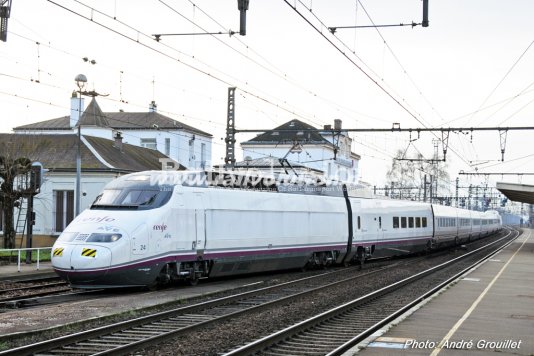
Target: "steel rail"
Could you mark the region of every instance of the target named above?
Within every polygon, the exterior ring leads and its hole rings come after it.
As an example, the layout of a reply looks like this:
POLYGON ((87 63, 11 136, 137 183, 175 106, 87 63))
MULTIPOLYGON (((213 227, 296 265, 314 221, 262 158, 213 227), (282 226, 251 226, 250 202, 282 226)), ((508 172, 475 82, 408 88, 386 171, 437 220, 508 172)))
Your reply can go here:
MULTIPOLYGON (((282 303, 291 298, 297 298, 307 294, 314 293, 321 289, 329 288, 335 285, 374 274, 384 270, 397 267, 402 262, 398 262, 371 271, 314 288, 307 288, 303 291, 293 291, 288 295, 274 295, 275 299, 269 300, 267 292, 279 290, 315 279, 326 277, 333 273, 339 273, 339 271, 329 272, 275 285, 192 305, 137 318, 89 330, 3 351, 0 355, 27 355, 59 349, 68 345, 86 343, 89 349, 91 344, 96 345, 89 340, 106 337, 116 333, 134 329, 141 335, 139 328, 168 319, 182 316, 195 323, 177 328, 168 328, 164 325, 159 325, 153 329, 163 331, 137 340, 132 339, 126 344, 117 338, 115 347, 93 353, 93 355, 112 355, 126 354, 173 337, 181 333, 192 331, 205 326, 210 323, 222 321, 251 311, 269 307, 278 303, 282 303), (224 307, 228 309, 226 314, 207 318, 208 314, 198 317, 203 310, 213 309, 218 307, 224 307), (238 308, 231 305, 231 303, 241 303, 243 307, 238 308), (255 297, 262 296, 263 300, 255 297)), ((351 269, 344 269, 345 272, 351 269)))
MULTIPOLYGON (((274 345, 289 339, 293 336, 300 334, 320 324, 326 323, 327 321, 358 307, 377 299, 385 296, 404 286, 421 279, 456 263, 460 260, 470 257, 506 239, 511 235, 511 230, 507 235, 498 240, 463 255, 421 272, 349 302, 289 327, 224 354, 224 356, 236 356, 249 355, 263 351, 274 345)), ((517 236, 505 244, 476 262, 432 289, 396 311, 355 337, 351 338, 347 341, 339 342, 328 355, 339 355, 388 322, 394 319, 416 304, 433 294, 479 264, 490 258, 513 241, 517 236)))
POLYGON ((520 235, 518 232, 518 235, 494 251, 478 261, 474 264, 466 268, 417 298, 397 311, 366 330, 328 354, 330 356, 340 355, 358 344, 385 325, 391 322, 403 314, 416 305, 435 295, 450 284, 455 282, 476 267, 485 262, 511 244, 520 235))

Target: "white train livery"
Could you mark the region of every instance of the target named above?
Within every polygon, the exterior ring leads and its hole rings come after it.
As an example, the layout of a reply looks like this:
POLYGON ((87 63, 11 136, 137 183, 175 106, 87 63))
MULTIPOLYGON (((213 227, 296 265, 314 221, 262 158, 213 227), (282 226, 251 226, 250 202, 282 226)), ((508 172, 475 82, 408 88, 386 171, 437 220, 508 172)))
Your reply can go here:
POLYGON ((363 261, 367 258, 407 254, 430 249, 443 244, 457 244, 495 232, 502 227, 501 217, 496 211, 478 212, 425 203, 352 197, 344 185, 337 193, 325 193, 320 188, 307 192, 276 189, 246 189, 221 188, 208 183, 190 184, 187 178, 207 173, 149 171, 125 175, 108 184, 92 206, 76 217, 60 236, 53 247, 52 262, 55 271, 75 287, 90 288, 106 288, 140 286, 152 287, 173 280, 182 279, 194 284, 199 278, 242 274, 263 271, 297 268, 313 265, 344 264, 363 261))

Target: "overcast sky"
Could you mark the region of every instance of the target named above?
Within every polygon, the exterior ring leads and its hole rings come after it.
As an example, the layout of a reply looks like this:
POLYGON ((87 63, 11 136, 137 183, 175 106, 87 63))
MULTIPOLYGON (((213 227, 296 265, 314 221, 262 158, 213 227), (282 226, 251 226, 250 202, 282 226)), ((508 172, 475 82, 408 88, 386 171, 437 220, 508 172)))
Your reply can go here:
MULTIPOLYGON (((97 99, 103 111, 147 111, 149 102, 155 99, 160 113, 214 134, 213 164, 221 163, 224 155, 227 88, 236 85, 236 126, 243 129, 272 128, 296 117, 317 127, 342 119, 345 128, 390 128, 394 122, 404 128, 433 127, 534 126, 534 20, 534 2, 527 0, 466 0, 430 1, 429 26, 353 29, 339 29, 334 36, 324 27, 422 22, 422 4, 420 0, 305 1, 261 0, 251 0, 247 16, 247 35, 189 36, 164 37, 158 44, 149 35, 160 33, 221 32, 239 31, 239 14, 236 0, 119 0, 77 1, 13 0, 7 43, 0 42, 0 132, 9 132, 16 126, 68 115, 71 92, 76 89, 74 78, 79 72, 88 76, 89 88, 110 96, 97 99)), ((500 162, 499 132, 451 133, 447 158, 451 180, 456 178, 459 171, 504 172, 534 172, 534 131, 508 132, 504 162, 500 162)), ((386 172, 396 151, 402 149, 409 158, 420 152, 429 158, 435 149, 431 141, 442 136, 438 133, 422 133, 418 140, 411 142, 408 133, 353 134, 353 151, 361 155, 360 171, 362 180, 383 186, 386 172)), ((462 185, 485 181, 482 177, 461 176, 462 185)), ((238 143, 247 140, 252 135, 239 134, 238 143)), ((534 178, 525 176, 521 183, 534 183, 534 178)), ((517 177, 505 177, 505 181, 519 183, 517 177)))

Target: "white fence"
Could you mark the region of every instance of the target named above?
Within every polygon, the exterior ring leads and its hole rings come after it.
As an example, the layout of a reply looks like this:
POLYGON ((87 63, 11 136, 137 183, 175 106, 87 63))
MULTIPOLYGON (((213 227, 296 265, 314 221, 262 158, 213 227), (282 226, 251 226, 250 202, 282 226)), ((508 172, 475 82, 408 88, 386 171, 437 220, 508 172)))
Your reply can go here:
MULTIPOLYGON (((52 247, 43 247, 39 248, 33 248, 11 249, 0 249, 0 253, 5 252, 17 253, 17 271, 20 272, 21 270, 21 252, 24 251, 36 251, 36 270, 40 270, 40 251, 43 250, 52 250, 52 247)), ((32 256, 33 258, 33 253, 32 256)))

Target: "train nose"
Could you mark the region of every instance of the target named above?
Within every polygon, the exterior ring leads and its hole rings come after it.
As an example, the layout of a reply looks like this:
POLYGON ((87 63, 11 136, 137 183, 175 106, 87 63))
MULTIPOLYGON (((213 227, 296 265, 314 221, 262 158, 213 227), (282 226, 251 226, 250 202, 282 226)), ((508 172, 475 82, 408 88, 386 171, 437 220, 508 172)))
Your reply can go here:
POLYGON ((52 253, 52 265, 58 269, 76 271, 91 270, 110 267, 112 254, 110 249, 102 246, 84 244, 74 245, 54 246, 52 253))

